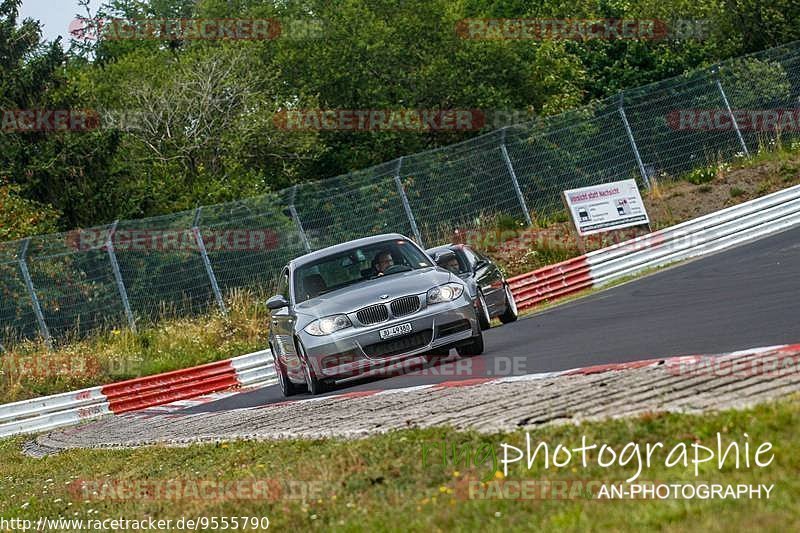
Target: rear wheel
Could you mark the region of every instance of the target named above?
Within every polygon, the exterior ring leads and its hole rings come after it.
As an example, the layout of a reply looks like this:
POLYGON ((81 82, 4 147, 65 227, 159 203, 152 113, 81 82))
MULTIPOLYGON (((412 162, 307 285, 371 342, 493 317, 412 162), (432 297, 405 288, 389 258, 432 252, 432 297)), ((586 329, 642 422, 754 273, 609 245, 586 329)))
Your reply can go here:
POLYGON ((484 330, 489 329, 491 325, 491 317, 482 292, 478 289, 477 302, 477 306, 476 310, 479 323, 481 329, 484 330))
POLYGON ((467 344, 460 345, 456 347, 457 353, 462 357, 469 357, 481 355, 484 350, 484 342, 482 332, 479 332, 479 334, 471 339, 467 344))
POLYGON ((505 285, 505 310, 503 314, 499 316, 500 321, 504 324, 510 323, 516 321, 518 318, 518 309, 512 292, 509 286, 505 285))

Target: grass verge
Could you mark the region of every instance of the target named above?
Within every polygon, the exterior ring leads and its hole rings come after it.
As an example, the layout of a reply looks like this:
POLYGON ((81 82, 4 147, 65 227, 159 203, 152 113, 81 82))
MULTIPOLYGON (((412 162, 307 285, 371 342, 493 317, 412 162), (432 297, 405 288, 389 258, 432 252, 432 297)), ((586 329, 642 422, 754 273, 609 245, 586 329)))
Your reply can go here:
POLYGON ((502 458, 501 442, 524 448, 524 432, 488 435, 446 429, 410 429, 354 441, 338 440, 227 443, 172 449, 153 447, 130 450, 76 450, 39 460, 20 455, 21 438, 0 441, 0 517, 36 519, 41 516, 92 519, 124 517, 129 519, 213 516, 268 516, 274 529, 366 531, 587 530, 642 531, 656 528, 669 531, 796 530, 800 523, 800 479, 799 433, 800 403, 797 396, 746 410, 732 410, 700 415, 662 414, 574 425, 549 426, 530 432, 532 446, 545 441, 552 450, 560 443, 569 448, 579 447, 583 435, 588 443, 606 444, 618 452, 628 443, 663 443, 666 451, 681 443, 696 443, 715 449, 718 432, 725 447, 738 441, 743 461, 745 441, 750 443, 751 467, 736 468, 732 455, 720 469, 716 460, 701 464, 695 477, 689 452, 689 465, 664 466, 667 453, 655 454, 650 468, 645 467, 638 479, 662 483, 775 484, 768 499, 687 499, 598 501, 584 493, 545 491, 538 499, 512 500, 498 498, 499 491, 481 492, 527 480, 562 482, 624 480, 635 475, 637 462, 605 468, 598 466, 596 451, 590 451, 584 468, 577 452, 566 467, 545 469, 540 455, 529 470, 524 460, 511 466, 504 479, 490 461, 469 453, 445 460, 436 452, 444 442, 448 449, 469 450, 489 449, 502 458), (262 481, 274 489, 254 498, 228 499, 246 492, 231 492, 221 499, 214 490, 205 497, 184 489, 207 480, 235 482, 246 488, 262 481), (120 491, 120 484, 161 486, 181 479, 181 489, 159 499, 120 491), (774 461, 763 469, 752 464, 755 448, 765 441, 773 444, 774 461), (469 499, 469 487, 483 487, 472 494, 494 497, 469 499), (88 479, 90 491, 85 493, 75 482, 88 479), (423 448, 429 450, 423 462, 423 448))
POLYGON ((244 291, 233 291, 227 299, 228 316, 215 312, 201 317, 169 319, 155 325, 141 327, 137 333, 125 329, 107 331, 94 336, 59 346, 51 351, 40 341, 25 341, 10 348, 9 352, 0 355, 0 403, 4 403, 110 383, 127 379, 180 369, 228 358, 263 349, 267 346, 268 312, 256 294, 244 291))

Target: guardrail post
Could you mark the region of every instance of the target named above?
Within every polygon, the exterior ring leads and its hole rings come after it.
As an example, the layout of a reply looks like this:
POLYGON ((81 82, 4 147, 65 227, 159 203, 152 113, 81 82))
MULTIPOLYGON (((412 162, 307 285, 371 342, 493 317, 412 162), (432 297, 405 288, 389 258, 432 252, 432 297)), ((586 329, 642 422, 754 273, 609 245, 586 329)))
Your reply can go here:
POLYGON ((726 109, 730 117, 740 144, 745 155, 745 156, 749 156, 749 152, 738 125, 738 123, 733 113, 725 92, 722 86, 719 74, 719 68, 717 65, 713 70, 716 85, 724 102, 726 109))
POLYGON ((507 149, 505 140, 506 138, 506 126, 502 130, 501 146, 500 146, 502 155, 512 180, 513 186, 528 226, 532 226, 532 222, 529 211, 518 181, 516 173, 509 156, 507 149))
POLYGON ((645 169, 636 143, 623 106, 623 93, 619 92, 618 111, 620 115, 627 133, 639 170, 646 188, 650 189, 650 182, 645 169))
POLYGON ((52 349, 52 339, 48 328, 44 318, 39 299, 36 293, 28 267, 26 258, 30 240, 29 238, 23 240, 18 254, 19 260, 19 267, 27 288, 37 322, 40 333, 48 348, 52 349))
POLYGON ((202 207, 198 207, 195 212, 192 230, 207 274, 209 278, 213 293, 220 309, 223 314, 227 316, 227 310, 212 266, 204 242, 199 226, 199 222, 201 214, 202 207))
POLYGON ((291 196, 292 200, 288 208, 290 215, 294 222, 301 238, 303 242, 306 252, 312 252, 311 248, 300 219, 294 204, 294 200, 296 195, 297 185, 294 185, 292 189, 292 194, 291 196))
POLYGON ((117 286, 123 305, 126 316, 130 327, 133 332, 136 332, 135 320, 131 309, 128 297, 114 249, 113 241, 113 237, 117 227, 119 220, 116 220, 111 227, 106 244, 106 248, 108 253, 117 286))
POLYGON ((399 157, 397 167, 394 176, 394 180, 404 208, 407 217, 418 244, 422 247, 424 246, 416 221, 402 183, 400 174, 404 157, 399 157))

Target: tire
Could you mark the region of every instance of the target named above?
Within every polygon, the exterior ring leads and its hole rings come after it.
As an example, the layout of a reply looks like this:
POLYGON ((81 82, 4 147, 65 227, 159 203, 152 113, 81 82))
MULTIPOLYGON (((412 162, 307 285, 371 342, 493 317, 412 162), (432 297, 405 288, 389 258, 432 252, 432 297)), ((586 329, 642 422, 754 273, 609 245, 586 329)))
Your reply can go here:
POLYGON ((282 395, 287 398, 298 394, 304 391, 302 385, 296 385, 288 378, 288 374, 284 364, 280 362, 279 358, 273 354, 277 353, 270 347, 272 351, 274 360, 274 366, 278 379, 282 395))
POLYGON ((473 337, 470 342, 456 347, 457 353, 462 357, 469 357, 481 355, 484 350, 484 341, 482 331, 477 336, 473 337))
POLYGON ((440 347, 432 350, 424 355, 425 360, 429 363, 435 363, 445 359, 449 356, 450 351, 450 347, 448 346, 446 347, 440 347))
POLYGON ((506 283, 505 287, 506 299, 506 304, 504 313, 499 316, 500 321, 504 324, 507 324, 516 321, 518 318, 518 309, 512 292, 509 286, 506 283))
POLYGON ((318 395, 329 391, 331 387, 327 382, 318 379, 310 363, 309 362, 302 344, 298 340, 297 342, 303 365, 306 378, 306 384, 308 391, 311 395, 318 395))
POLYGON ((482 293, 479 289, 477 295, 477 300, 478 304, 476 309, 478 321, 480 326, 481 330, 488 330, 491 326, 491 318, 484 298, 482 293))

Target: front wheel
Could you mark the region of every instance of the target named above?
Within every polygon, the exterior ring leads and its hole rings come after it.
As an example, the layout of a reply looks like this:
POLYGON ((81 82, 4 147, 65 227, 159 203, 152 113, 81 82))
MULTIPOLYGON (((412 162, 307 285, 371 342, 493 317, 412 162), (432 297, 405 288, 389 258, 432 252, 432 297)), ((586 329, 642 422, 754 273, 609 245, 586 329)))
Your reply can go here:
POLYGON ((449 357, 450 347, 440 347, 432 350, 427 353, 423 356, 426 362, 434 364, 438 363, 449 357))
POLYGON ((298 340, 298 351, 300 352, 306 381, 307 388, 311 395, 316 395, 326 393, 330 388, 327 382, 318 379, 310 363, 303 347, 298 340))
POLYGON ((479 323, 481 330, 485 330, 491 328, 491 318, 482 292, 479 290, 476 297, 477 305, 476 311, 479 323))
POLYGON ((509 286, 505 285, 505 312, 498 317, 503 324, 507 324, 516 321, 518 318, 518 309, 512 292, 509 286))
POLYGON ((457 353, 462 357, 469 357, 481 355, 484 350, 484 341, 482 331, 477 336, 473 337, 470 342, 456 347, 457 353))
POLYGON ((272 350, 274 362, 274 366, 278 379, 280 388, 283 396, 288 398, 288 397, 296 395, 303 391, 303 386, 294 384, 289 378, 285 365, 282 363, 274 350, 272 350))

